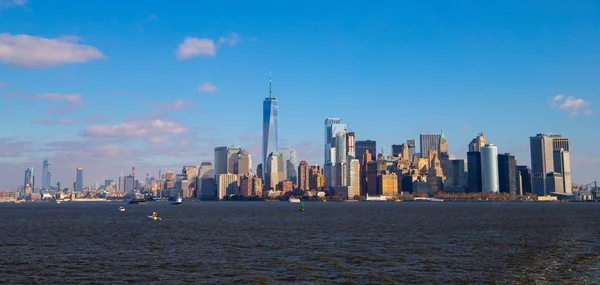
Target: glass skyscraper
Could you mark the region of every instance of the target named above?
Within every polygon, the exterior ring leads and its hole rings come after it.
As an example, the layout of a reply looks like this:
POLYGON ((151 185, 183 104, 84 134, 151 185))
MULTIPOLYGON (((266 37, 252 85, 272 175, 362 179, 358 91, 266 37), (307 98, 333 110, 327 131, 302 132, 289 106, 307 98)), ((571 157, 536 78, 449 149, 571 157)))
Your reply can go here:
POLYGON ((82 167, 78 167, 76 173, 76 178, 74 190, 76 192, 82 192, 83 190, 83 169, 82 167))
POLYGON ((269 154, 274 152, 278 152, 279 147, 278 132, 278 102, 272 95, 272 87, 271 89, 272 81, 270 75, 270 81, 269 96, 263 102, 263 119, 262 123, 263 127, 263 150, 262 157, 263 173, 263 177, 265 177, 267 167, 266 166, 267 158, 269 154))

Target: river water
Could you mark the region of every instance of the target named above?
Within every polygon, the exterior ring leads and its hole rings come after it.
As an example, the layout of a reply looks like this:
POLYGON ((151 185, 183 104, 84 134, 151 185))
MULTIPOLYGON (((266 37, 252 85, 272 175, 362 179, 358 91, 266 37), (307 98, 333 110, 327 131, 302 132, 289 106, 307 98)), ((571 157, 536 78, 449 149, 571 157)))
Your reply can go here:
POLYGON ((179 206, 163 202, 154 202, 147 205, 127 205, 123 203, 46 203, 0 204, 0 284, 124 284, 128 283, 163 284, 459 284, 600 284, 600 203, 465 202, 337 203, 305 203, 306 211, 299 211, 300 204, 277 202, 186 202, 179 206), (159 212, 162 221, 152 221, 148 217, 154 211, 159 212), (125 212, 119 212, 119 206, 127 207, 125 212))

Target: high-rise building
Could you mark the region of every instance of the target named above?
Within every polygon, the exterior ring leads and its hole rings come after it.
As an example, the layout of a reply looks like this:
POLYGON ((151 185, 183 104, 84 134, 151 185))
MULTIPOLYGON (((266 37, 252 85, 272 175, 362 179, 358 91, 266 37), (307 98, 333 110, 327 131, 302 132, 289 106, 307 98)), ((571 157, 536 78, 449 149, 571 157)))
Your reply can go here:
POLYGON ((296 171, 298 163, 297 162, 297 155, 295 150, 290 147, 279 147, 282 158, 283 164, 283 171, 287 177, 285 179, 292 181, 297 184, 297 177, 298 175, 296 171))
POLYGON ((50 165, 47 159, 46 158, 43 162, 42 173, 42 190, 46 190, 50 189, 51 181, 51 174, 49 171, 49 165, 50 165))
POLYGON ((135 189, 135 181, 134 177, 135 176, 129 175, 125 177, 124 178, 124 190, 126 193, 129 192, 133 192, 135 189))
POLYGON ((483 187, 482 176, 482 170, 481 151, 469 151, 467 154, 468 184, 468 188, 470 193, 478 192, 482 192, 483 187))
MULTIPOLYGON (((562 182, 563 186, 562 186, 564 193, 568 194, 572 194, 571 170, 570 159, 570 152, 561 147, 565 146, 560 144, 565 142, 563 140, 553 146, 560 146, 560 149, 554 149, 553 152, 554 172, 562 174, 563 181, 562 182)), ((566 142, 568 148, 568 139, 566 142)))
POLYGON ((520 187, 522 193, 520 194, 526 194, 533 193, 532 187, 533 182, 532 181, 532 173, 531 169, 527 166, 516 166, 516 169, 519 174, 520 178, 519 180, 520 184, 516 186, 520 187))
POLYGON ((346 163, 347 156, 346 149, 346 133, 342 131, 341 131, 335 134, 335 140, 336 156, 336 160, 335 160, 337 164, 342 163, 346 163))
POLYGON ((414 139, 408 139, 406 143, 407 143, 409 149, 409 153, 410 157, 409 159, 412 159, 414 156, 416 152, 416 140, 414 139))
POLYGON ((236 165, 235 170, 235 174, 242 175, 252 173, 252 161, 251 156, 248 151, 244 150, 240 150, 238 154, 237 153, 237 158, 235 164, 236 165))
POLYGON ((226 174, 228 170, 228 148, 225 146, 221 146, 219 147, 215 147, 214 150, 214 164, 215 180, 218 179, 219 174, 226 174))
POLYGON ((231 173, 238 174, 237 171, 236 164, 238 161, 238 155, 241 150, 241 147, 233 145, 227 149, 227 173, 231 173))
POLYGON ((356 141, 356 156, 360 161, 361 164, 365 164, 363 158, 366 150, 368 150, 370 155, 370 160, 374 160, 376 159, 375 155, 377 150, 377 146, 376 141, 367 140, 365 141, 356 141))
POLYGON ((255 175, 250 173, 251 174, 244 174, 239 177, 239 195, 246 197, 259 196, 262 191, 262 182, 259 177, 255 175))
POLYGON ((356 151, 355 136, 355 132, 346 132, 346 152, 348 156, 356 157, 356 151))
POLYGON ((479 152, 483 146, 487 145, 487 141, 483 133, 483 132, 479 134, 478 135, 478 136, 472 140, 469 144, 469 151, 472 152, 479 152))
POLYGON ((463 188, 467 186, 466 171, 466 165, 465 160, 461 159, 455 159, 449 161, 448 166, 448 172, 446 176, 446 179, 444 183, 444 188, 454 187, 458 187, 463 188))
POLYGON ((119 192, 124 192, 125 184, 124 180, 124 176, 120 175, 122 176, 119 176, 119 180, 118 189, 119 192))
POLYGON ((77 192, 82 192, 83 190, 83 168, 80 166, 78 166, 76 172, 76 176, 75 187, 74 191, 77 192))
POLYGON ((496 146, 492 144, 488 144, 481 148, 481 158, 482 172, 483 192, 499 192, 498 162, 498 151, 496 146))
POLYGON ((265 182, 265 186, 266 190, 271 190, 269 189, 275 190, 279 182, 285 180, 285 175, 283 172, 283 161, 280 153, 276 152, 269 154, 267 162, 265 177, 267 178, 265 182))
POLYGON ((378 177, 378 182, 379 188, 378 192, 382 195, 390 197, 397 196, 398 192, 398 178, 396 174, 394 173, 390 173, 389 171, 385 171, 380 175, 378 177))
POLYGON ((435 150, 436 153, 439 152, 440 146, 440 141, 441 135, 439 134, 421 134, 420 137, 420 149, 421 157, 426 158, 428 158, 430 150, 435 150))
POLYGON ((498 165, 499 187, 499 191, 503 193, 517 194, 518 190, 517 183, 518 182, 516 172, 517 172, 516 163, 515 157, 509 153, 503 154, 498 154, 498 165))
POLYGON ((35 186, 34 183, 34 168, 32 167, 28 167, 25 171, 23 188, 24 190, 24 195, 27 196, 31 193, 35 186))
MULTIPOLYGON (((263 133, 262 156, 262 162, 263 166, 267 165, 267 161, 268 157, 271 153, 279 153, 278 126, 279 121, 278 106, 278 102, 272 95, 272 80, 270 75, 269 90, 269 96, 263 102, 263 133)), ((266 177, 266 172, 265 170, 262 177, 266 177)))
POLYGON ((214 199, 216 196, 216 189, 215 185, 216 185, 214 177, 214 170, 213 166, 211 162, 202 162, 200 165, 196 184, 197 186, 197 190, 196 192, 197 198, 206 199, 214 199))
MULTIPOLYGON (((344 125, 341 124, 341 119, 339 118, 329 118, 325 119, 325 128, 324 151, 324 166, 326 162, 331 162, 331 158, 329 155, 329 149, 334 146, 333 145, 333 139, 335 135, 344 125)), ((344 129, 341 130, 345 130, 345 127, 344 129)))
POLYGON ((234 195, 238 193, 238 175, 230 173, 226 173, 228 174, 220 174, 218 178, 218 192, 217 197, 220 201, 221 200, 226 196, 234 195))
MULTIPOLYGON (((564 137, 559 134, 539 134, 530 138, 531 160, 531 166, 533 178, 533 192, 539 196, 548 195, 553 192, 565 191, 566 180, 570 184, 571 179, 569 154, 570 146, 568 138, 564 137), (562 159, 561 163, 555 164, 554 159, 555 155, 554 152, 563 148, 563 154, 556 154, 562 159), (554 183, 559 177, 564 181, 561 183, 554 183), (553 183, 550 186, 546 184, 549 180, 553 183), (561 173, 561 175, 555 175, 551 173, 561 173), (560 169, 555 169, 555 166, 559 166, 560 169), (564 176, 560 171, 566 172, 564 176), (561 188, 556 188, 558 184, 561 188), (549 175, 552 177, 548 180, 549 175)), ((569 184, 567 188, 572 188, 569 184)))
POLYGON ((361 176, 360 169, 361 171, 360 162, 357 158, 353 158, 348 161, 347 168, 347 177, 348 183, 347 181, 347 186, 352 187, 354 187, 354 193, 359 194, 361 193, 360 189, 361 185, 361 179, 360 181, 361 176))
POLYGON ((303 191, 307 191, 310 190, 310 167, 307 162, 303 160, 304 161, 301 161, 298 167, 298 188, 303 191))

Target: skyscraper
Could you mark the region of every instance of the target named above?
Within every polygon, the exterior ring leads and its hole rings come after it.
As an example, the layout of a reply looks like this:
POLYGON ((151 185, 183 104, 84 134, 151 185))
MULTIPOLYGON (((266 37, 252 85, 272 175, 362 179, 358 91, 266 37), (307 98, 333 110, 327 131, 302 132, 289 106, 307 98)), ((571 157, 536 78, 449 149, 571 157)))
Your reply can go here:
POLYGON ((355 138, 355 132, 347 132, 346 135, 346 149, 347 155, 356 158, 355 138))
POLYGON ((331 161, 331 157, 329 157, 330 151, 330 149, 333 145, 333 139, 335 135, 333 131, 333 125, 337 124, 341 124, 341 119, 339 118, 327 118, 325 121, 325 129, 324 150, 324 166, 326 163, 331 161))
POLYGON ((286 175, 285 179, 289 180, 297 184, 297 166, 298 164, 296 151, 290 147, 280 147, 279 149, 282 157, 283 165, 283 171, 286 175))
POLYGON ((43 162, 42 173, 42 190, 46 190, 50 189, 51 181, 51 175, 49 171, 49 165, 50 165, 47 159, 46 158, 43 162))
MULTIPOLYGON (((263 129, 262 162, 263 166, 267 165, 267 159, 270 154, 279 152, 278 129, 279 116, 278 113, 278 102, 272 95, 272 79, 270 74, 269 98, 268 96, 263 102, 263 129)), ((263 177, 265 177, 266 171, 265 173, 266 168, 263 167, 263 177)))
POLYGON ((468 192, 474 193, 475 192, 481 192, 483 188, 482 176, 481 157, 481 151, 469 151, 467 154, 468 184, 468 192))
POLYGON ((483 132, 479 134, 478 135, 478 136, 471 141, 469 145, 469 151, 472 152, 479 152, 481 148, 487 144, 487 141, 483 133, 483 132))
MULTIPOLYGON (((560 190, 559 192, 566 191, 565 187, 567 180, 569 184, 571 179, 569 154, 570 146, 568 138, 564 137, 559 134, 538 134, 530 139, 531 161, 533 188, 534 193, 541 196, 548 195, 553 192, 560 190), (556 165, 554 161, 555 156, 554 152, 558 150, 557 158, 563 160, 556 165), (552 185, 547 185, 547 177, 551 177, 552 185), (554 183, 558 178, 563 179, 562 183, 554 183), (560 153, 560 149, 563 149, 563 154, 560 153), (560 173, 560 175, 556 175, 553 173, 560 173), (559 184, 560 188, 556 189, 559 184)), ((567 189, 572 187, 568 184, 567 189)))
POLYGON ((554 172, 562 174, 563 181, 562 181, 564 193, 568 194, 572 194, 571 176, 570 161, 570 152, 562 148, 559 149, 554 149, 553 152, 554 172))
POLYGON ((226 174, 228 169, 228 162, 227 157, 228 153, 228 149, 225 145, 220 147, 215 147, 214 150, 214 168, 215 180, 218 180, 218 176, 221 174, 226 174))
POLYGON ((499 186, 499 191, 503 193, 517 194, 517 174, 516 161, 514 156, 509 153, 504 154, 498 154, 498 164, 499 186))
POLYGON ((244 150, 240 150, 237 156, 235 171, 234 173, 241 175, 252 173, 252 160, 251 156, 248 151, 244 150))
POLYGON ((303 191, 307 191, 310 190, 310 175, 309 170, 310 172, 310 167, 307 162, 303 160, 304 161, 301 161, 298 167, 298 188, 303 191))
POLYGON ((83 190, 83 168, 80 166, 78 166, 76 172, 76 176, 75 187, 74 191, 77 192, 82 192, 83 190))
POLYGON ((408 139, 406 143, 408 144, 410 157, 409 159, 412 159, 414 157, 416 148, 416 140, 414 139, 408 139))
POLYGON ((25 189, 25 191, 24 195, 29 195, 34 188, 35 187, 34 182, 34 168, 32 167, 28 167, 25 172, 24 179, 23 189, 25 189))
POLYGON ((227 173, 232 173, 237 174, 236 169, 236 165, 238 157, 238 153, 241 151, 241 147, 233 145, 228 148, 227 153, 227 173))
POLYGON ((497 147, 492 144, 488 144, 481 148, 481 158, 482 172, 483 192, 499 192, 498 164, 498 152, 497 147))
POLYGON ((421 157, 426 158, 430 157, 429 156, 429 152, 430 150, 434 150, 439 153, 441 135, 439 134, 421 134, 420 137, 420 147, 421 157))
POLYGON ((359 159, 361 164, 364 164, 363 157, 364 155, 366 150, 369 150, 370 160, 374 160, 376 159, 375 155, 377 150, 377 146, 376 141, 367 140, 365 141, 356 141, 356 157, 359 159))

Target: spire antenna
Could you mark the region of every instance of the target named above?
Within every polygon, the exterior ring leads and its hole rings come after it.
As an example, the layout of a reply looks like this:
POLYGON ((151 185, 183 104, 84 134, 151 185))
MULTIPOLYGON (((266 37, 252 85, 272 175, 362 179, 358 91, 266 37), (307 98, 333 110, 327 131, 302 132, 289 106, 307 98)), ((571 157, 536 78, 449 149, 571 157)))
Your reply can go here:
POLYGON ((269 98, 272 98, 272 74, 270 70, 269 90, 269 98))

